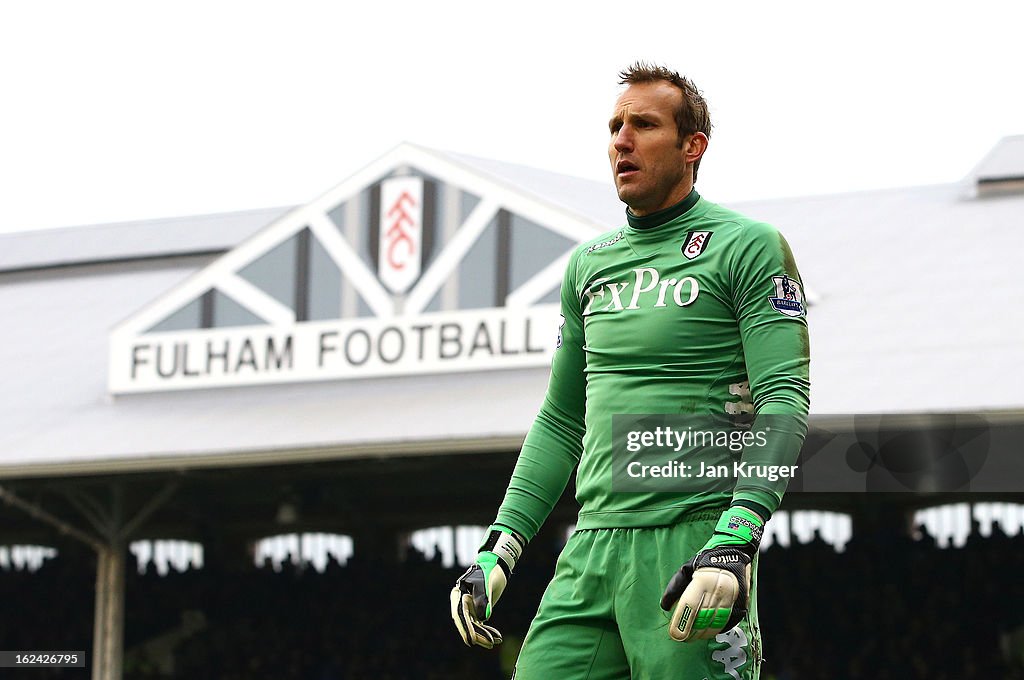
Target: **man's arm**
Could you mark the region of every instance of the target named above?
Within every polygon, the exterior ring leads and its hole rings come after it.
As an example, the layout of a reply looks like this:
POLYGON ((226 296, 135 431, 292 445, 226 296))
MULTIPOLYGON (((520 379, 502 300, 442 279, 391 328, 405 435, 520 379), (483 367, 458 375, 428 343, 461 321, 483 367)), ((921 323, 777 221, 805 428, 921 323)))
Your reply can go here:
MULTIPOLYGON (((756 417, 752 429, 756 443, 745 447, 740 462, 749 465, 792 465, 796 460, 805 437, 809 400, 809 345, 802 282, 789 246, 775 229, 765 224, 754 224, 734 254, 729 270, 733 277, 733 299, 756 417)), ((674 611, 669 629, 671 638, 681 641, 710 638, 735 626, 747 612, 752 568, 766 521, 779 505, 789 479, 781 477, 775 482, 753 476, 737 480, 730 508, 724 512, 705 546, 671 578, 662 599, 661 608, 674 611)))
POLYGON ((542 406, 524 442, 503 502, 498 511, 495 523, 517 531, 529 540, 535 536, 564 490, 572 473, 582 454, 585 425, 586 360, 583 345, 583 318, 575 284, 578 249, 569 260, 561 289, 561 319, 556 349, 554 353, 548 387, 542 406))
MULTIPOLYGON (((806 420, 809 408, 809 341, 803 284, 790 248, 780 233, 768 224, 755 224, 750 227, 751 233, 734 255, 734 305, 745 357, 747 373, 756 416, 753 433, 764 432, 764 445, 745 446, 741 461, 746 464, 787 466, 795 464, 806 433, 806 420)), ((781 503, 789 479, 781 477, 776 483, 755 476, 738 480, 733 495, 733 504, 751 508, 766 521, 781 503)))
POLYGON ((452 618, 465 644, 490 648, 502 641, 500 633, 494 628, 485 624, 502 593, 526 543, 534 537, 560 497, 582 453, 582 440, 585 428, 585 359, 581 308, 575 285, 576 265, 579 249, 570 258, 561 288, 561 323, 548 386, 543 404, 525 440, 502 504, 474 563, 457 582, 451 593, 452 618))

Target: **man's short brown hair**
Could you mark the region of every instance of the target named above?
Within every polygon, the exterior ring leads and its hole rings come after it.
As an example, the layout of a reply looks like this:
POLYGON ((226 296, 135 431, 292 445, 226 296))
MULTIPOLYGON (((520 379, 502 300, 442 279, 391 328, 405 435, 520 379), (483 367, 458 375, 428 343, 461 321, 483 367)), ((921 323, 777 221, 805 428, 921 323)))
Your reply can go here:
MULTIPOLYGON (((629 85, 662 81, 670 83, 682 91, 682 102, 673 114, 677 124, 679 137, 678 144, 681 149, 684 137, 699 131, 710 137, 712 126, 706 102, 702 94, 689 79, 666 67, 638 61, 619 72, 620 79, 619 83, 629 85)), ((693 165, 693 181, 696 181, 700 158, 693 165)))

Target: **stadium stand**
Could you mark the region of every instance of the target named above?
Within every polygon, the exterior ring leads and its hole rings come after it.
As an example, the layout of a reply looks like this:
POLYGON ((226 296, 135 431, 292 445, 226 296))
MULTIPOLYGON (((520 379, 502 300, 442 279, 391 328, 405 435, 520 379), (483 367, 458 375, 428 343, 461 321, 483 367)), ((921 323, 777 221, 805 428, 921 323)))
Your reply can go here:
MULTIPOLYGON (((514 578, 514 596, 503 600, 494 619, 506 634, 510 648, 502 653, 464 648, 450 625, 445 593, 462 568, 442 566, 439 554, 430 561, 411 548, 403 561, 390 564, 356 557, 343 566, 332 560, 323 573, 286 564, 278 573, 269 566, 227 570, 212 566, 159 576, 153 568, 142 574, 129 565, 127 601, 125 679, 252 680, 500 680, 507 677, 514 654, 552 569, 555 551, 535 545, 514 578)), ((1024 532, 1010 538, 995 525, 989 537, 972 534, 964 547, 941 549, 927 533, 915 541, 894 532, 854 537, 840 554, 820 539, 787 547, 775 544, 762 555, 760 602, 766 658, 762 677, 768 680, 952 680, 1024 678, 1019 647, 1014 653, 1010 640, 1024 623, 1024 584, 1010 577, 1024 566, 1024 532)), ((0 571, 0 596, 9 615, 0 619, 0 636, 6 648, 30 648, 44 638, 54 647, 87 648, 91 636, 92 582, 84 555, 62 554, 35 571, 0 571), (56 601, 58 591, 62 602, 59 614, 37 603, 56 601)), ((84 669, 32 671, 33 679, 85 678, 84 669)))

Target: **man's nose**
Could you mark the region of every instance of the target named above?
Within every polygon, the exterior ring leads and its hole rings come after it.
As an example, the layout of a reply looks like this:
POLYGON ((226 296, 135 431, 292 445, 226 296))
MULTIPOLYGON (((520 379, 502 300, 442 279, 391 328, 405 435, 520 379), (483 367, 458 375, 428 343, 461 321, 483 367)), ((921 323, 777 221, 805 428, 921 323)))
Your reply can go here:
POLYGON ((629 151, 633 149, 634 141, 632 128, 627 125, 623 125, 616 133, 613 143, 613 147, 620 152, 629 151))

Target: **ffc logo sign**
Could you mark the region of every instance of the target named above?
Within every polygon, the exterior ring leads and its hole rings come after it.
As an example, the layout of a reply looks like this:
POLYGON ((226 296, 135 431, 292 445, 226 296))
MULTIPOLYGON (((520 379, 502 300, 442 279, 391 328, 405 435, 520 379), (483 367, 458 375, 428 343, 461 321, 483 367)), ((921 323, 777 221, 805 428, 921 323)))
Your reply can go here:
POLYGON ((706 248, 712 235, 711 231, 691 231, 687 233, 687 237, 682 248, 682 254, 687 258, 692 260, 699 256, 706 248))
POLYGON ((385 180, 381 183, 380 244, 378 267, 380 281, 392 292, 398 294, 406 292, 419 277, 421 271, 422 251, 423 197, 423 179, 416 177, 402 177, 385 180))

